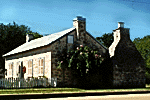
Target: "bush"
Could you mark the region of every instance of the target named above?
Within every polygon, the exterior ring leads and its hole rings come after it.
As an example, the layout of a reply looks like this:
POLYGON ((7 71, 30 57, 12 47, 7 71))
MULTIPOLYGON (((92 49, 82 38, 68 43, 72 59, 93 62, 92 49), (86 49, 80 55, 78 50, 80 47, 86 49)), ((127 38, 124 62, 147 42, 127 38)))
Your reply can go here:
POLYGON ((88 46, 83 47, 83 45, 80 45, 80 47, 76 47, 75 49, 67 51, 65 49, 58 58, 59 58, 58 61, 58 67, 56 68, 63 68, 61 69, 70 68, 72 70, 72 74, 74 78, 77 78, 79 82, 78 84, 83 85, 83 86, 85 85, 81 83, 86 83, 85 76, 92 76, 96 73, 99 74, 99 69, 102 67, 100 66, 104 59, 105 58, 102 58, 99 52, 95 50, 90 49, 88 46), (83 81, 85 82, 82 82, 83 81))

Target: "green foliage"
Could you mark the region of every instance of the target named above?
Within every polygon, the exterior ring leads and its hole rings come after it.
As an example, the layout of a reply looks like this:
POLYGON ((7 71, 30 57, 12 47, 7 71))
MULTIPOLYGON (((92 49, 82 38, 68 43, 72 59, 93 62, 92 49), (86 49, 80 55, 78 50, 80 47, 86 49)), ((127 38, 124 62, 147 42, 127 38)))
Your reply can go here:
POLYGON ((32 34, 35 40, 36 39, 44 36, 39 34, 40 33, 34 32, 36 33, 33 32, 31 33, 25 33, 28 34, 32 34))
POLYGON ((4 25, 3 22, 0 26, 0 41, 1 49, 0 53, 3 54, 4 54, 14 49, 22 44, 26 42, 26 34, 33 34, 34 38, 38 38, 43 36, 41 35, 36 32, 36 33, 29 30, 31 29, 27 27, 29 26, 22 25, 18 26, 14 21, 12 26, 10 23, 8 25, 4 25))
POLYGON ((0 25, 0 67, 3 66, 4 68, 4 58, 3 60, 2 55, 12 50, 26 42, 26 34, 33 34, 34 38, 38 38, 43 36, 41 35, 36 32, 32 32, 28 26, 22 25, 18 26, 14 21, 12 26, 10 23, 6 25, 5 26, 2 22, 0 25))
POLYGON ((92 74, 96 73, 96 72, 100 66, 100 65, 104 59, 105 58, 102 58, 100 54, 96 51, 93 50, 86 46, 84 48, 81 44, 80 47, 75 48, 77 49, 69 50, 68 52, 64 52, 66 51, 65 49, 62 53, 62 55, 60 55, 58 61, 59 59, 58 64, 58 68, 70 68, 74 71, 72 71, 73 75, 77 76, 81 76, 81 77, 86 75, 88 74, 92 74))
POLYGON ((137 49, 141 54, 145 61, 146 65, 146 78, 150 80, 150 35, 149 35, 147 36, 146 36, 142 38, 135 38, 133 42, 135 45, 137 49))
POLYGON ((104 34, 100 37, 96 37, 97 40, 101 42, 104 46, 109 47, 110 47, 110 46, 114 40, 113 35, 113 33, 108 33, 106 34, 107 33, 104 34))

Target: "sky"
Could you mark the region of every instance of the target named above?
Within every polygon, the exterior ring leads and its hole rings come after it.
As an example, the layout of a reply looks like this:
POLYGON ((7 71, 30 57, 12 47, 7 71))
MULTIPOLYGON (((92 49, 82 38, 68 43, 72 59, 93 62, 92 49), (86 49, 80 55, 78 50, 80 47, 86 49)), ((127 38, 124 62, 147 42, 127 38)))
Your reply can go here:
POLYGON ((81 16, 85 18, 86 18, 86 30, 92 35, 96 38, 101 36, 105 33, 112 33, 113 31, 114 30, 118 28, 118 22, 125 22, 124 27, 126 28, 130 28, 130 37, 132 41, 136 38, 140 37, 141 39, 145 36, 150 35, 150 1, 148 0, 0 0, 0 23, 6 24, 15 22, 17 23, 15 24, 28 26, 33 32, 37 32, 42 35, 56 33, 64 30, 73 27, 73 19, 77 16, 81 16))

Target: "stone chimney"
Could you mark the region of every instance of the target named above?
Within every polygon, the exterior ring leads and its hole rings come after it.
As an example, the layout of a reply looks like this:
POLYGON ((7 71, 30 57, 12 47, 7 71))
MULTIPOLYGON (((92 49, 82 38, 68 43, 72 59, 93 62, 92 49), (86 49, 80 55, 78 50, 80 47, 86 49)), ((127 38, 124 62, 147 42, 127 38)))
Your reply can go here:
POLYGON ((113 29, 114 37, 114 41, 109 48, 109 52, 112 63, 112 69, 114 69, 112 75, 113 79, 112 83, 115 88, 117 87, 122 88, 126 87, 131 88, 140 88, 145 87, 146 78, 145 77, 145 63, 143 58, 140 53, 136 48, 135 44, 131 41, 129 34, 129 28, 124 28, 124 23, 122 22, 118 22, 118 28, 114 30, 113 29))
POLYGON ((124 28, 124 22, 118 22, 118 28, 124 28))
POLYGON ((34 38, 32 34, 27 34, 26 37, 26 42, 31 42, 29 41, 33 40, 33 38, 34 38))
POLYGON ((124 28, 124 22, 118 22, 118 28, 112 31, 115 31, 113 32, 114 36, 114 41, 110 47, 109 48, 110 57, 111 57, 115 55, 114 52, 115 54, 115 50, 116 46, 120 43, 124 43, 122 42, 127 43, 127 41, 131 40, 130 39, 129 30, 131 29, 127 28, 124 28))
POLYGON ((73 20, 73 27, 75 27, 77 32, 77 40, 81 39, 80 38, 80 35, 86 31, 86 18, 82 18, 82 16, 78 16, 74 19, 73 20))

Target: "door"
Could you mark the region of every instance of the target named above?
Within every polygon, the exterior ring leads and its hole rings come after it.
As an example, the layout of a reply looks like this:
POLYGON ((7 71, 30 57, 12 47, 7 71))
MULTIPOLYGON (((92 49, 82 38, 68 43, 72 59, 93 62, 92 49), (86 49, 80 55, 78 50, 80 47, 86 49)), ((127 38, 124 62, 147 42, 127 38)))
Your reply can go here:
POLYGON ((24 78, 23 69, 23 61, 21 61, 21 65, 19 65, 20 77, 20 78, 24 78))

